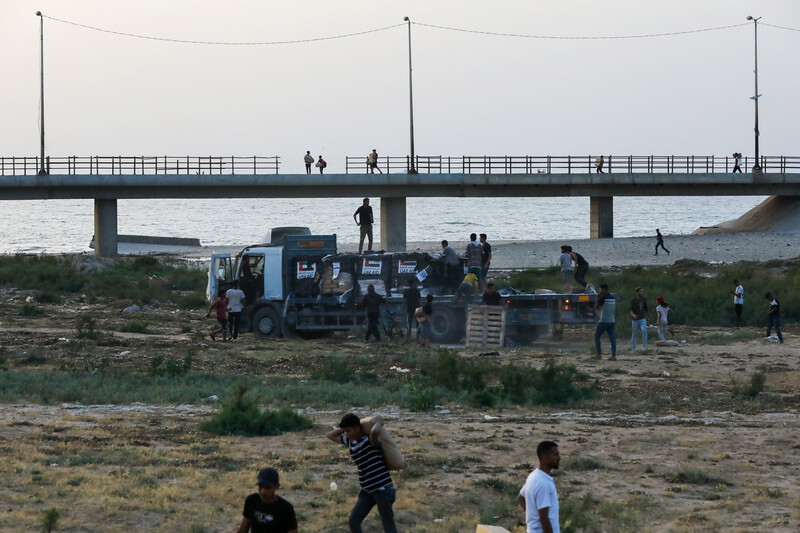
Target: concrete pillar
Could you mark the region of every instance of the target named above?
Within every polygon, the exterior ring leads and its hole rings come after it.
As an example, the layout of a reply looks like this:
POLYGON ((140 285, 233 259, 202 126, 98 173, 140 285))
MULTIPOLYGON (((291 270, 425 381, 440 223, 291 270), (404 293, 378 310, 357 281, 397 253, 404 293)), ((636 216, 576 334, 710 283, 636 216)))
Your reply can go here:
POLYGON ((117 199, 94 199, 94 239, 95 255, 103 257, 109 257, 117 255, 118 251, 117 199))
POLYGON ((406 198, 381 198, 380 211, 380 226, 381 248, 389 252, 406 252, 406 198))
POLYGON ((601 238, 613 238, 613 197, 590 197, 590 238, 594 239, 601 238))

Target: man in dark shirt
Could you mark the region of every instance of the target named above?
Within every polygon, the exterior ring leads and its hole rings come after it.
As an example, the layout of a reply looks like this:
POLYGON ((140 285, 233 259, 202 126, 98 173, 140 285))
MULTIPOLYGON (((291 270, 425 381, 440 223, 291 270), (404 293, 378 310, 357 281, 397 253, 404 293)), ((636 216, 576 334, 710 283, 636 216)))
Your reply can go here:
POLYGON ((380 304, 386 302, 385 298, 375 291, 374 285, 370 284, 367 289, 367 293, 363 299, 363 305, 366 311, 368 324, 367 331, 365 335, 364 341, 367 342, 372 334, 374 335, 375 341, 380 343, 381 337, 378 326, 380 310, 380 304))
POLYGON ((339 427, 327 433, 326 437, 334 442, 343 444, 347 447, 359 473, 359 482, 362 488, 358 495, 358 499, 349 517, 349 527, 351 532, 362 533, 361 524, 373 507, 377 505, 384 531, 388 533, 397 533, 392 506, 397 495, 380 445, 380 432, 383 427, 383 418, 379 415, 374 416, 375 422, 368 435, 362 429, 359 417, 351 412, 342 417, 339 427))
POLYGON ((374 221, 373 212, 372 208, 369 204, 369 198, 364 198, 362 205, 355 212, 353 216, 356 223, 360 228, 360 236, 359 249, 358 254, 362 253, 365 236, 368 237, 368 251, 372 251, 373 239, 373 233, 372 228, 374 221))
POLYGON ((774 326, 780 343, 783 343, 782 333, 780 327, 780 305, 778 301, 771 293, 767 293, 765 297, 768 302, 770 302, 770 306, 767 317, 768 321, 766 336, 769 337, 774 326))
POLYGON ((439 260, 445 263, 446 280, 445 281, 445 293, 452 294, 460 283, 464 275, 460 259, 454 249, 450 247, 447 240, 441 241, 442 251, 439 260))
POLYGON ((492 283, 488 283, 486 288, 486 292, 483 294, 482 299, 484 305, 488 305, 497 306, 501 305, 502 298, 500 294, 495 290, 495 285, 492 283))
MULTIPOLYGON (((408 329, 407 331, 406 340, 409 341, 411 337, 411 331, 416 322, 415 317, 415 311, 420 305, 421 295, 420 291, 417 287, 417 279, 412 277, 409 283, 409 287, 403 294, 403 300, 406 308, 408 329)), ((419 331, 417 331, 417 338, 419 335, 419 331)))
POLYGON ((480 238, 480 242, 483 247, 482 255, 482 259, 483 279, 487 279, 488 273, 489 268, 492 257, 492 249, 491 245, 487 241, 487 236, 485 233, 481 233, 479 237, 480 238))
POLYGON ((646 350, 647 344, 647 325, 648 307, 647 302, 644 296, 644 289, 641 287, 636 287, 635 292, 635 296, 631 301, 631 307, 630 312, 632 323, 631 322, 632 336, 632 348, 636 350, 636 332, 637 328, 641 330, 642 334, 642 348, 646 350))
POLYGON ((298 526, 294 510, 291 503, 276 495, 276 491, 279 487, 279 473, 273 468, 263 468, 257 476, 258 492, 247 497, 245 501, 242 521, 236 533, 298 533, 298 526))

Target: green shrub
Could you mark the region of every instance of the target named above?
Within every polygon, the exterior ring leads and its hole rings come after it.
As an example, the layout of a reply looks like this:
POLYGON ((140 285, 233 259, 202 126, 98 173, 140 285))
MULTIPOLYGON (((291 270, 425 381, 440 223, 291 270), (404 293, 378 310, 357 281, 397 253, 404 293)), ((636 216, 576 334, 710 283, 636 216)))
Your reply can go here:
POLYGON ((185 295, 178 298, 177 303, 178 307, 182 309, 189 309, 204 308, 206 303, 205 293, 198 291, 185 295))
POLYGON ((120 332, 141 333, 149 333, 146 322, 134 320, 126 322, 120 326, 120 332))
POLYGON ((291 431, 297 431, 313 427, 314 423, 310 418, 303 416, 288 408, 262 412, 255 400, 247 396, 248 387, 243 383, 239 382, 235 385, 233 397, 228 401, 224 403, 220 411, 210 420, 201 424, 201 429, 214 434, 227 435, 259 436, 276 435, 291 431))
POLYGON ((688 467, 690 468, 685 468, 671 474, 667 475, 667 481, 674 483, 699 484, 723 484, 728 485, 729 483, 722 479, 711 475, 700 469, 688 467))
POLYGON ((190 371, 193 362, 194 352, 190 350, 187 353, 182 363, 178 364, 161 356, 157 356, 152 359, 150 363, 150 371, 151 375, 161 376, 165 375, 174 377, 186 374, 190 371))
POLYGON ((761 370, 754 372, 746 385, 742 386, 732 376, 732 394, 734 398, 743 399, 752 399, 764 392, 766 383, 766 373, 763 368, 761 370))
POLYGON ((407 403, 410 410, 419 412, 430 411, 434 408, 437 402, 438 395, 435 389, 430 386, 429 380, 422 378, 413 381, 409 387, 409 391, 407 403))
POLYGON ((603 463, 592 457, 587 457, 578 456, 574 457, 571 457, 564 461, 563 469, 583 471, 588 470, 598 470, 604 468, 603 463))
POLYGON ((63 302, 63 298, 59 294, 49 291, 42 291, 37 294, 35 298, 37 302, 42 303, 55 304, 59 304, 63 302))
POLYGON ((88 313, 81 313, 76 320, 76 331, 78 338, 87 339, 96 339, 99 335, 97 328, 97 322, 95 318, 88 313))
POLYGON ((46 510, 42 519, 42 531, 45 533, 50 533, 56 529, 60 515, 60 511, 56 508, 51 508, 46 510))
POLYGON ((25 303, 20 306, 17 314, 20 316, 30 317, 43 315, 45 311, 38 306, 34 304, 29 303, 25 303))

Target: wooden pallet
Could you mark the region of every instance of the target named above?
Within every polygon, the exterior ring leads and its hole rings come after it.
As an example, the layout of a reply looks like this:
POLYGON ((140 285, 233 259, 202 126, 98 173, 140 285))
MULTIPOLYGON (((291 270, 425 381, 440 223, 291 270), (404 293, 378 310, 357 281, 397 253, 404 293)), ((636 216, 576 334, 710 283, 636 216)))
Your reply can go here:
POLYGON ((506 310, 498 306, 475 305, 471 305, 468 310, 466 341, 467 346, 495 347, 499 348, 503 346, 504 342, 504 337, 506 314, 506 310))

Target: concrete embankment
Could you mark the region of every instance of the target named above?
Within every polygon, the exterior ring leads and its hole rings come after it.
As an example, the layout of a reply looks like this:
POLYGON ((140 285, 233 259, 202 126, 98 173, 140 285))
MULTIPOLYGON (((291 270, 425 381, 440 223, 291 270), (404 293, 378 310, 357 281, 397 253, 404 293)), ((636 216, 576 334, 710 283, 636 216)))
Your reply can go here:
POLYGON ((770 196, 758 205, 738 218, 710 227, 701 227, 692 234, 700 235, 717 234, 740 232, 766 232, 795 234, 800 233, 800 196, 770 196))

